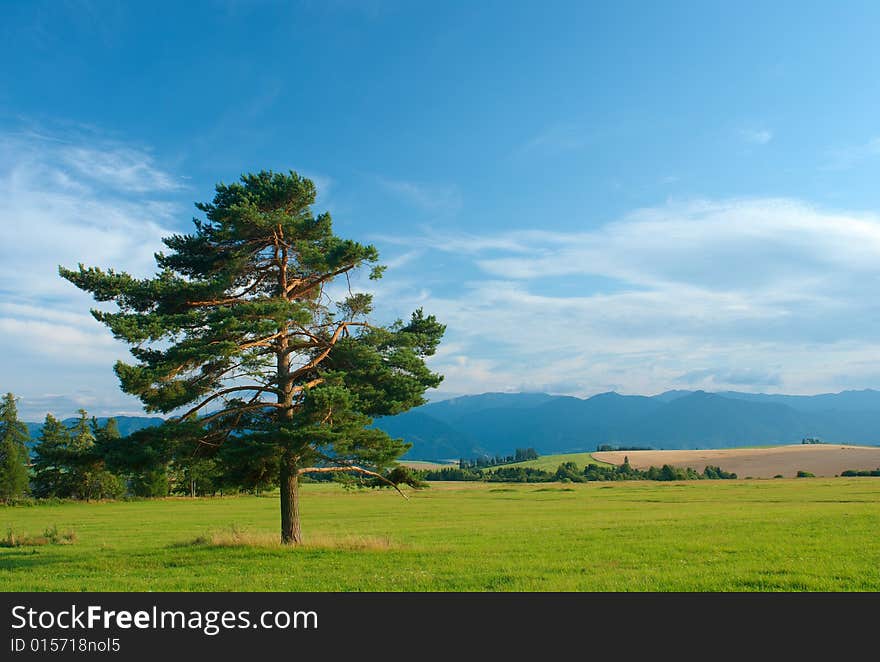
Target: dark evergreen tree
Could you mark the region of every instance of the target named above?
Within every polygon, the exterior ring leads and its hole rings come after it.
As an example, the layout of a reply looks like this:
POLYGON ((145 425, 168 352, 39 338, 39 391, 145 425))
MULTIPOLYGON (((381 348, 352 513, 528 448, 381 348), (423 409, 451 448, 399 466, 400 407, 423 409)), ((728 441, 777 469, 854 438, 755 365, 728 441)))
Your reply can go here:
POLYGON ((65 476, 66 480, 62 496, 83 499, 88 499, 89 493, 88 459, 92 454, 95 443, 95 436, 86 411, 83 409, 78 410, 79 418, 69 430, 70 440, 68 445, 66 461, 67 463, 65 476))
POLYGON ((40 496, 53 496, 88 500, 120 497, 125 490, 121 480, 106 469, 102 449, 109 439, 120 436, 114 420, 108 427, 101 428, 94 418, 90 421, 87 412, 81 408, 78 419, 70 430, 48 415, 37 451, 35 484, 40 496))
POLYGON ((11 393, 7 393, 0 404, 0 499, 7 501, 23 496, 27 493, 29 480, 28 472, 29 456, 27 444, 30 439, 27 427, 23 422, 19 421, 15 396, 11 393))
POLYGON ((137 279, 123 272, 94 268, 60 269, 61 275, 99 300, 116 302, 118 312, 93 311, 93 315, 132 347, 136 365, 118 362, 115 369, 124 391, 138 396, 149 412, 183 412, 156 433, 189 443, 256 478, 271 476, 281 489, 281 539, 287 544, 301 541, 298 486, 302 473, 353 472, 382 480, 408 445, 369 425, 373 417, 399 413, 424 402, 424 390, 438 385, 443 377, 428 370, 423 359, 434 353, 445 327, 420 310, 389 327, 375 326, 366 321, 372 306, 369 294, 348 292, 341 300, 330 301, 328 284, 360 267, 373 264, 370 278, 382 277, 376 248, 334 236, 329 213, 312 214, 316 191, 312 182, 295 174, 264 172, 242 176, 239 183, 218 185, 212 202, 195 205, 207 218, 195 221, 195 233, 164 238, 169 252, 155 255, 159 270, 154 278, 137 279))
POLYGON ((69 469, 70 447, 70 433, 63 423, 50 414, 47 413, 38 442, 34 448, 32 491, 34 496, 42 498, 63 496, 67 485, 66 474, 69 469))
POLYGON ((107 468, 106 459, 106 449, 122 437, 115 418, 109 418, 102 428, 93 416, 91 426, 94 443, 80 458, 86 485, 86 498, 116 498, 125 494, 125 484, 122 479, 107 468))

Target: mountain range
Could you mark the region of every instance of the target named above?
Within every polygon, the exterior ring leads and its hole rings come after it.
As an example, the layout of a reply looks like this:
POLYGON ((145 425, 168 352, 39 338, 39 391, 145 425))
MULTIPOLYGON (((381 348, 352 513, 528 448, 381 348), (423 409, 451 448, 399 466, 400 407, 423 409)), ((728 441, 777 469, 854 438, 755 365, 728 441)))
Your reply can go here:
POLYGON ((407 459, 443 459, 511 454, 515 448, 532 447, 542 454, 590 451, 601 445, 650 447, 657 449, 714 448, 799 443, 808 436, 829 443, 880 444, 880 391, 868 390, 804 396, 678 390, 649 397, 608 392, 585 399, 575 397, 525 393, 490 393, 431 403, 394 417, 378 419, 375 425, 412 443, 407 459))
MULTIPOLYGON (((651 447, 657 449, 711 448, 798 443, 810 436, 829 443, 880 444, 880 391, 866 390, 808 396, 733 392, 669 391, 654 396, 622 395, 611 391, 585 399, 539 393, 485 393, 429 403, 399 415, 377 419, 374 425, 413 444, 406 459, 439 460, 513 454, 514 449, 531 447, 544 454, 595 450, 598 445, 651 447)), ((159 418, 117 416, 122 435, 163 421, 159 418)), ((28 423, 33 439, 39 434, 40 423, 28 423)), ((65 419, 68 426, 77 419, 65 419)))
MULTIPOLYGON (((115 416, 121 436, 126 436, 138 430, 158 425, 162 423, 164 419, 157 417, 125 416, 115 416)), ((26 423, 32 442, 36 440, 40 435, 43 423, 28 422, 26 423)), ((74 417, 61 420, 66 427, 71 428, 79 421, 79 418, 74 417)), ((108 417, 97 417, 97 423, 102 427, 106 424, 108 417)))

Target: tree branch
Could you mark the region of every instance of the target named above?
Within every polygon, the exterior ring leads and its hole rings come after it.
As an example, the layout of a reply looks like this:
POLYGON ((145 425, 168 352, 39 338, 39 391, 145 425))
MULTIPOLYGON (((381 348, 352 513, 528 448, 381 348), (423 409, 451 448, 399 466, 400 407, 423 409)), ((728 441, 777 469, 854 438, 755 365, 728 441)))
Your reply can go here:
POLYGON ((249 410, 258 409, 265 407, 280 408, 285 407, 282 404, 270 402, 261 401, 253 404, 242 405, 225 409, 200 419, 199 422, 204 424, 212 421, 223 415, 233 412, 241 412, 249 410))
POLYGON ((233 392, 246 391, 252 391, 263 392, 268 391, 280 394, 279 390, 272 387, 244 386, 239 387, 232 387, 216 392, 178 418, 176 422, 180 422, 203 407, 209 402, 219 397, 233 392))
POLYGON ((238 350, 242 351, 250 348, 259 346, 268 347, 272 346, 270 341, 274 340, 284 335, 286 331, 282 331, 277 333, 255 341, 248 342, 238 346, 238 350))
POLYGON ((224 305, 240 303, 245 303, 248 301, 237 297, 230 297, 230 298, 210 300, 201 301, 187 302, 186 305, 192 307, 203 307, 224 305))
POLYGON ((295 280, 285 288, 285 294, 289 299, 306 293, 320 284, 349 271, 356 266, 352 264, 344 267, 334 272, 324 274, 319 277, 310 280, 300 279, 295 280), (301 289, 297 291, 297 287, 306 286, 301 289))
POLYGON ((293 380, 306 373, 315 367, 328 356, 333 347, 338 341, 341 334, 350 326, 360 326, 369 327, 369 324, 365 322, 343 322, 338 327, 328 342, 328 347, 315 358, 305 365, 299 368, 292 373, 293 380))
POLYGON ((353 472, 372 476, 391 486, 404 498, 408 500, 410 498, 404 493, 403 493, 397 485, 380 474, 376 472, 353 465, 347 465, 338 467, 310 467, 297 470, 297 474, 308 473, 353 472))

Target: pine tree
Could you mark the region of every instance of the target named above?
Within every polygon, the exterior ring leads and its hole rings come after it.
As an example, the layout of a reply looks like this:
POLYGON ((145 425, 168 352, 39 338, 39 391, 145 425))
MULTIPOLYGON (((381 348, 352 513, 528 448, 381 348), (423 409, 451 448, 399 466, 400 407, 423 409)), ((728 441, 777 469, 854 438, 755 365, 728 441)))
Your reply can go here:
POLYGON ((99 425, 97 419, 92 417, 91 430, 94 442, 82 456, 80 461, 84 468, 86 498, 100 499, 105 498, 115 498, 125 493, 124 481, 107 469, 105 457, 108 448, 121 438, 116 418, 109 418, 103 426, 99 425))
POLYGON ((0 499, 7 501, 23 496, 27 493, 29 478, 28 473, 29 455, 27 443, 30 439, 29 433, 26 425, 18 419, 16 399, 12 393, 7 393, 0 404, 0 499))
POLYGON ((298 479, 304 473, 350 472, 382 479, 409 445, 369 426, 375 416, 396 414, 423 403, 425 389, 438 386, 442 378, 428 369, 423 360, 434 353, 445 327, 419 309, 408 319, 383 328, 366 321, 373 307, 370 294, 351 292, 332 302, 330 283, 370 264, 370 278, 382 277, 376 248, 334 236, 329 213, 312 214, 316 193, 313 182, 294 174, 264 172, 242 176, 239 183, 218 185, 212 202, 196 204, 207 220, 195 220, 195 234, 170 236, 163 240, 170 253, 155 254, 159 270, 154 278, 137 279, 125 273, 95 268, 60 269, 61 275, 99 300, 116 302, 118 312, 91 311, 118 338, 130 344, 137 364, 117 363, 115 369, 124 391, 140 398, 148 411, 180 414, 156 431, 143 433, 142 438, 187 440, 207 456, 216 455, 228 467, 261 481, 270 477, 281 489, 281 538, 284 543, 301 542, 298 479))
POLYGON ((88 499, 90 483, 89 466, 95 442, 95 436, 86 411, 83 409, 78 410, 79 418, 69 430, 70 439, 67 450, 66 484, 63 495, 80 499, 88 499))
POLYGON ((34 448, 32 492, 35 496, 43 498, 64 496, 67 490, 67 480, 66 476, 69 469, 70 443, 70 433, 63 423, 50 414, 47 413, 38 442, 34 448))

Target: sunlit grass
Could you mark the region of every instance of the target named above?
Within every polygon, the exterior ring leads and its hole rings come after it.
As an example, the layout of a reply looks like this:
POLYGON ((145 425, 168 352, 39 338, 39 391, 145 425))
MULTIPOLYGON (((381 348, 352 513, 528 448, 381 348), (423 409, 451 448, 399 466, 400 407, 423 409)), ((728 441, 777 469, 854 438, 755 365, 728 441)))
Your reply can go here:
POLYGON ((636 482, 569 484, 441 483, 402 499, 389 490, 347 491, 335 485, 304 485, 302 503, 305 544, 295 550, 278 543, 278 497, 238 497, 71 504, 0 508, 0 530, 39 532, 54 526, 76 532, 76 544, 0 548, 0 590, 32 590, 435 591, 560 591, 880 591, 880 479, 865 478, 668 482, 636 482))

